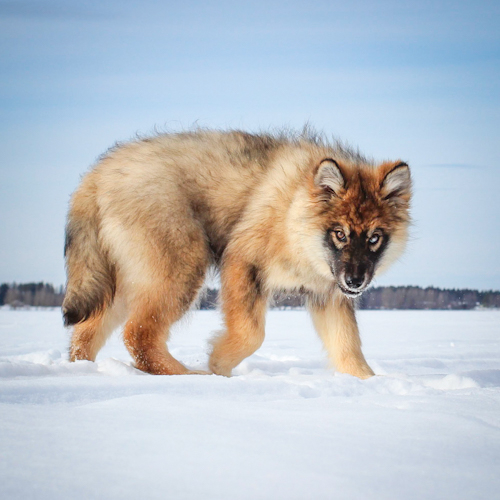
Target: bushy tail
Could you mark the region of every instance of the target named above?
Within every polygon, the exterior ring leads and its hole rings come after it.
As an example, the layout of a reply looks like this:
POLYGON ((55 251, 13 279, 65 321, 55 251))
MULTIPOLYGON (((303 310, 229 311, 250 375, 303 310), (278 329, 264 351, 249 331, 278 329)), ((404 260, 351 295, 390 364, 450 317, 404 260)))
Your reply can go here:
POLYGON ((65 252, 67 275, 67 281, 66 292, 62 307, 65 325, 70 326, 85 320, 112 304, 116 287, 115 268, 109 263, 106 253, 102 248, 99 239, 99 225, 97 209, 89 206, 88 197, 83 206, 78 209, 78 193, 75 197, 66 228, 65 252))

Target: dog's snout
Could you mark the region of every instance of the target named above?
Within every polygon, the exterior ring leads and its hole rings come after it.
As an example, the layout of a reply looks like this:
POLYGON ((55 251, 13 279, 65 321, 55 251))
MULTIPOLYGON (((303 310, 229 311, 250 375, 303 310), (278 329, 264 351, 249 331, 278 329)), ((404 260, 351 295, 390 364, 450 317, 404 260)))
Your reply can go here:
POLYGON ((364 282, 364 275, 350 275, 346 274, 345 277, 345 281, 347 286, 353 289, 357 289, 361 287, 364 282))

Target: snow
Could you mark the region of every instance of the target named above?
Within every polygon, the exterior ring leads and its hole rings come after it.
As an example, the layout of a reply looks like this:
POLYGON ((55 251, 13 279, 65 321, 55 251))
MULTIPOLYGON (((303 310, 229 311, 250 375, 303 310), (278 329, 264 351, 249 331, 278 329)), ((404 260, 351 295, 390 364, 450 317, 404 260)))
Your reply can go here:
MULTIPOLYGON (((304 311, 270 311, 267 320, 267 338, 262 348, 236 368, 233 378, 197 375, 169 377, 149 376, 136 370, 117 333, 99 354, 97 362, 68 363, 66 353, 69 335, 62 326, 59 310, 1 311, 0 318, 0 497, 7 499, 275 499, 467 499, 498 498, 500 480, 500 311, 360 311, 359 316, 365 355, 378 376, 366 381, 328 371, 321 346, 304 311)), ((220 316, 214 311, 195 311, 174 330, 170 344, 172 353, 191 368, 207 368, 206 342, 211 332, 220 329, 220 316)))

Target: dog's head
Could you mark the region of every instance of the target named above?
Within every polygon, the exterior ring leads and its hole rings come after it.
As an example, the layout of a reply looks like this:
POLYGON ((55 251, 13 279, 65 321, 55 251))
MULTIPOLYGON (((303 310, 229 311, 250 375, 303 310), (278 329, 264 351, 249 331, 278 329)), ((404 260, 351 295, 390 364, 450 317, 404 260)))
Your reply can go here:
POLYGON ((315 205, 322 215, 325 253, 330 268, 341 291, 348 297, 358 297, 368 286, 376 272, 390 264, 401 254, 406 242, 409 222, 409 206, 411 195, 411 178, 408 165, 402 161, 384 163, 378 166, 354 164, 331 158, 326 158, 317 166, 314 177, 315 197, 315 205))

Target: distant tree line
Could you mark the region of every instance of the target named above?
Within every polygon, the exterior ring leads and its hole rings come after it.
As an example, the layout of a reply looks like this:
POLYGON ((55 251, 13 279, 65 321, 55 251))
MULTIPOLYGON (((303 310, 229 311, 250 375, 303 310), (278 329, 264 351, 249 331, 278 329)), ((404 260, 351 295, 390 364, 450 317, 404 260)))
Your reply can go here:
POLYGON ((431 287, 423 288, 415 286, 394 287, 379 287, 371 288, 361 296, 359 307, 362 309, 450 309, 454 310, 467 309, 473 309, 477 307, 496 308, 500 308, 500 291, 482 291, 467 289, 443 289, 431 287))
MULTIPOLYGON (((452 310, 467 309, 473 309, 477 307, 500 308, 500 291, 480 291, 468 289, 443 289, 431 287, 425 288, 414 286, 401 286, 397 287, 375 287, 368 290, 362 295, 358 302, 358 308, 363 309, 448 309, 452 310)), ((61 307, 64 296, 64 290, 62 286, 56 289, 52 284, 41 283, 11 284, 0 284, 0 305, 9 305, 14 308, 30 306, 41 307, 61 307)), ((274 298, 272 303, 274 308, 303 307, 305 303, 305 296, 298 294, 277 294, 274 298)), ((215 309, 218 302, 218 290, 209 288, 202 294, 198 307, 202 309, 215 309)))
MULTIPOLYGON (((500 308, 500 291, 481 291, 466 289, 443 289, 431 287, 423 288, 415 286, 400 286, 398 287, 375 287, 368 290, 358 300, 358 309, 448 309, 452 310, 473 309, 477 307, 500 308)), ((305 306, 305 296, 298 294, 277 294, 273 301, 274 308, 301 307, 305 306)), ((217 290, 209 289, 205 298, 201 299, 200 308, 205 309, 214 308, 217 301, 217 290)))
POLYGON ((14 308, 27 306, 46 307, 56 307, 61 306, 64 296, 64 290, 62 286, 55 290, 53 285, 40 282, 41 283, 11 284, 0 284, 0 305, 9 305, 14 308))

